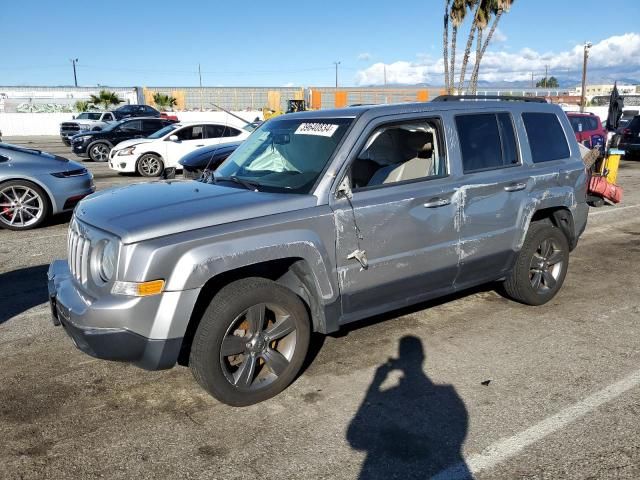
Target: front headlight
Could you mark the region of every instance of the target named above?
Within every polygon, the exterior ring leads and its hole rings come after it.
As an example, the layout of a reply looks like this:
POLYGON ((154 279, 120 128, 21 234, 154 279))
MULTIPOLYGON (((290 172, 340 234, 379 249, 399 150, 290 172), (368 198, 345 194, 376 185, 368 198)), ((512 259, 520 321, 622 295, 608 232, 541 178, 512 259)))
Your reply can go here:
POLYGON ((115 272, 116 266, 118 249, 116 243, 113 241, 107 240, 102 249, 98 264, 98 270, 100 277, 105 283, 112 279, 115 272))
POLYGON ((132 155, 135 149, 135 146, 131 146, 133 147, 128 147, 123 149, 119 151, 117 155, 121 156, 128 155, 132 155))

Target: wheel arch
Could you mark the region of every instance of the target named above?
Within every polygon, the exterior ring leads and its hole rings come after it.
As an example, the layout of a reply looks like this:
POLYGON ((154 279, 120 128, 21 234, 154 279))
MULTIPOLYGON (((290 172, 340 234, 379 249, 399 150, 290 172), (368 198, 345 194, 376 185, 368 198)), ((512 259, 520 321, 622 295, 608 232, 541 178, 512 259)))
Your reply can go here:
POLYGON ((536 210, 532 215, 530 223, 537 222, 549 222, 554 226, 560 229, 567 239, 570 249, 573 250, 577 244, 577 239, 574 222, 573 215, 570 209, 564 206, 555 206, 536 210))
POLYGON ((318 286, 314 280, 314 275, 311 267, 305 259, 300 257, 287 257, 250 264, 222 272, 210 278, 201 289, 188 322, 182 344, 178 361, 180 365, 187 365, 190 353, 191 345, 196 331, 205 311, 217 293, 225 286, 235 281, 245 278, 254 277, 265 278, 285 287, 301 299, 307 308, 311 322, 312 331, 326 333, 333 329, 327 327, 327 318, 320 291, 318 286))

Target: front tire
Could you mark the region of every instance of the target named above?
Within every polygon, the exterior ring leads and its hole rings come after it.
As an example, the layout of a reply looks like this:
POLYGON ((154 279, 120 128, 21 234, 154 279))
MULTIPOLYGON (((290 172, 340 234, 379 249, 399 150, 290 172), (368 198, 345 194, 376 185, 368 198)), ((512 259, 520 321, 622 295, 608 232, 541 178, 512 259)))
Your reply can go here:
POLYGON ((108 160, 110 151, 111 150, 110 146, 106 143, 102 142, 98 142, 90 146, 89 151, 89 156, 92 161, 97 162, 105 162, 108 160))
POLYGON ((27 181, 21 180, 13 180, 0 185, 0 226, 10 230, 27 230, 39 227, 48 217, 51 211, 51 207, 49 199, 45 192, 37 185, 27 181))
POLYGON ((203 388, 220 401, 232 406, 247 406, 269 399, 284 390, 295 378, 301 369, 308 350, 311 331, 309 317, 304 303, 290 290, 269 280, 261 278, 247 278, 231 283, 219 291, 205 312, 195 334, 191 349, 189 364, 195 378, 203 388))
POLYGON ((569 246, 566 236, 557 228, 547 223, 531 223, 522 248, 518 254, 515 266, 504 282, 504 288, 508 296, 517 301, 529 305, 541 305, 546 303, 554 297, 560 289, 563 283, 568 269, 569 257, 569 246))
POLYGON ((137 163, 137 170, 140 175, 144 177, 155 177, 160 176, 164 168, 164 164, 160 157, 154 154, 145 154, 140 157, 137 163))

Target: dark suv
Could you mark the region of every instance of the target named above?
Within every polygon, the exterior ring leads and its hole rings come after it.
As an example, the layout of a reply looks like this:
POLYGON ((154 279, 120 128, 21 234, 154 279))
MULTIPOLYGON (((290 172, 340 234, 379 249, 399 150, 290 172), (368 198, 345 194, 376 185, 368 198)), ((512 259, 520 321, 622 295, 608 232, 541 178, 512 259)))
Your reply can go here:
POLYGON ((81 157, 89 158, 94 161, 101 162, 107 161, 111 148, 123 141, 138 138, 144 138, 166 126, 176 122, 176 121, 157 118, 129 118, 110 124, 101 131, 93 131, 81 133, 72 137, 71 140, 72 151, 77 155, 81 157))
POLYGON ((637 156, 640 151, 640 115, 636 115, 621 131, 619 135, 619 141, 617 145, 619 149, 624 150, 627 158, 634 156, 637 156))
POLYGON ((161 115, 159 111, 147 105, 133 104, 125 105, 113 111, 114 114, 118 120, 126 118, 137 117, 154 117, 159 118, 161 115))

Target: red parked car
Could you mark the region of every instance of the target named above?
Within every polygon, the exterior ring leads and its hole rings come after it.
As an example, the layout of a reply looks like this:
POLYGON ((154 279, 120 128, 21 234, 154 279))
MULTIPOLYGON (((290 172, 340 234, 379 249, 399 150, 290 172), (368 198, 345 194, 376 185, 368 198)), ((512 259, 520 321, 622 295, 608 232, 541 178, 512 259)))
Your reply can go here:
POLYGON ((603 126, 598 116, 592 113, 566 112, 576 136, 577 141, 582 144, 591 149, 597 147, 604 153, 607 137, 607 131, 603 126))

